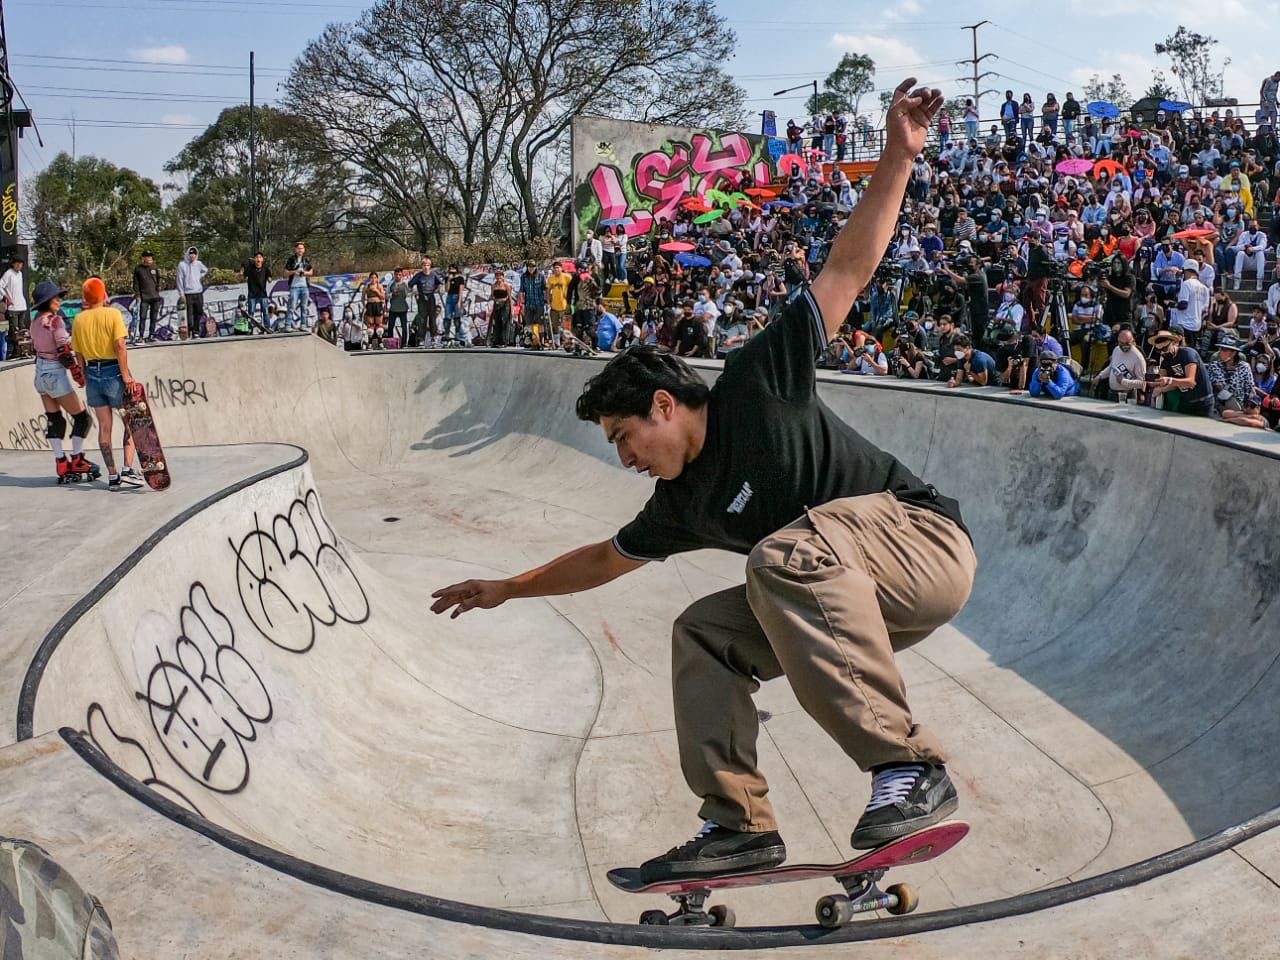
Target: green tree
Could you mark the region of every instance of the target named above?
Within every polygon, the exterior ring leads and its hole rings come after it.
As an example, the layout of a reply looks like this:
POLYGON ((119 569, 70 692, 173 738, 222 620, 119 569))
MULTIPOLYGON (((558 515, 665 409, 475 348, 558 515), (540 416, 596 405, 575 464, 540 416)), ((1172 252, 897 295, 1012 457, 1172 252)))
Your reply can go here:
POLYGON ((1231 60, 1223 59, 1221 68, 1215 72, 1212 56, 1212 49, 1218 42, 1215 38, 1189 30, 1180 24, 1174 33, 1153 46, 1156 54, 1169 56, 1171 63, 1170 70, 1179 83, 1185 100, 1197 106, 1222 95, 1223 72, 1231 60))
POLYGON ((1155 70, 1152 74, 1152 80, 1144 94, 1143 98, 1157 98, 1161 100, 1168 100, 1174 98, 1176 92, 1165 76, 1163 71, 1155 70))
POLYGON ((74 159, 65 152, 58 155, 34 180, 28 190, 31 227, 34 233, 33 255, 42 269, 73 289, 89 275, 109 275, 125 267, 148 240, 162 233, 167 222, 158 185, 135 172, 89 155, 74 159))
POLYGON ((572 119, 585 113, 664 123, 734 126, 744 123, 745 94, 720 67, 732 57, 736 38, 711 0, 540 0, 378 0, 355 24, 331 24, 300 56, 285 86, 289 107, 325 131, 322 147, 334 163, 350 164, 378 194, 381 208, 407 207, 429 191, 442 194, 436 203, 469 244, 519 210, 515 233, 533 238, 554 232, 572 185, 562 158, 572 119), (432 175, 428 181, 416 163, 403 175, 378 145, 391 118, 407 126, 396 134, 398 144, 413 144, 432 175))
POLYGON ((825 89, 816 96, 812 94, 806 99, 805 110, 810 115, 818 115, 833 114, 846 109, 843 101, 839 95, 825 89))
MULTIPOLYGON (((312 148, 322 133, 312 122, 271 107, 259 107, 255 116, 258 217, 261 248, 281 254, 299 239, 308 240, 314 232, 331 229, 348 206, 345 170, 312 148)), ((252 255, 249 144, 249 107, 244 105, 224 109, 215 122, 183 148, 164 170, 182 176, 187 184, 173 205, 190 239, 204 246, 212 264, 235 268, 252 255)))
POLYGON ((1123 111, 1132 106, 1134 99, 1121 75, 1117 73, 1111 75, 1110 79, 1106 81, 1101 80, 1098 74, 1093 74, 1083 88, 1083 102, 1102 101, 1112 103, 1123 111))

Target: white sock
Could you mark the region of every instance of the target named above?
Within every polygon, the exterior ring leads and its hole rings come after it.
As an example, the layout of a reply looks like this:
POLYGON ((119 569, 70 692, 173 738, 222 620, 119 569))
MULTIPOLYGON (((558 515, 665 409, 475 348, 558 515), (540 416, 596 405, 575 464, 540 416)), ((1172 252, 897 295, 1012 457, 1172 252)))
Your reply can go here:
POLYGON ((49 442, 52 449, 58 459, 61 459, 65 457, 63 442, 62 438, 49 438, 49 442))
POLYGON ((79 455, 83 453, 84 445, 84 438, 82 437, 73 435, 72 440, 72 449, 73 455, 79 455))

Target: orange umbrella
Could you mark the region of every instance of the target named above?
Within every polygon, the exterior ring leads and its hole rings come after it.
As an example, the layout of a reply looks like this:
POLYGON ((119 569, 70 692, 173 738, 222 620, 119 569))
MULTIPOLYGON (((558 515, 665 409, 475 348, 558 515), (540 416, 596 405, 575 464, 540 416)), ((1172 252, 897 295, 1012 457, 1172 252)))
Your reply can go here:
POLYGON ((773 188, 753 187, 744 191, 747 195, 759 198, 771 198, 775 196, 780 192, 781 188, 773 188))
POLYGON ((1093 169, 1095 178, 1101 172, 1105 171, 1109 172, 1112 177, 1125 174, 1124 168, 1118 161, 1107 158, 1096 162, 1093 169))

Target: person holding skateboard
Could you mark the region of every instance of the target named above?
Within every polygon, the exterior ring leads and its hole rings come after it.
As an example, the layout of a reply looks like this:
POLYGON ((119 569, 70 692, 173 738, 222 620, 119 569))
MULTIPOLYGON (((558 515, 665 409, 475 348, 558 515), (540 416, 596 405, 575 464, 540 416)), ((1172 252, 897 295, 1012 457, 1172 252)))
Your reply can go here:
POLYGON ((682 361, 651 346, 632 347, 611 360, 577 399, 578 417, 599 423, 624 466, 659 479, 643 510, 610 541, 592 544, 505 581, 468 580, 435 592, 434 614, 496 607, 510 598, 573 594, 677 553, 707 547, 746 554, 746 583, 698 600, 676 619, 673 631, 673 679, 676 728, 682 771, 701 804, 704 826, 693 838, 640 866, 643 882, 751 871, 780 864, 787 855, 757 762, 758 715, 751 698, 760 681, 786 676, 800 704, 860 768, 872 774, 871 798, 851 834, 854 849, 872 849, 947 818, 959 806, 941 742, 913 719, 894 655, 952 619, 968 599, 978 561, 957 505, 834 415, 817 397, 815 364, 873 274, 892 235, 912 165, 944 97, 909 80, 897 86, 887 118, 888 142, 865 195, 832 245, 825 267, 765 329, 732 355, 712 389, 682 361))
POLYGON ((86 400, 97 418, 100 448, 110 488, 117 489, 123 485, 140 486, 144 480, 133 468, 135 453, 133 442, 126 426, 123 448, 124 470, 117 472, 112 446, 113 410, 124 408, 127 392, 134 384, 128 365, 127 330, 120 311, 106 304, 107 293, 104 281, 94 276, 83 283, 82 292, 84 308, 77 316, 73 326, 71 344, 79 362, 86 372, 86 400))
POLYGON ((33 295, 33 306, 36 316, 31 328, 32 343, 36 358, 34 385, 44 408, 47 422, 46 435, 56 459, 56 475, 59 483, 97 478, 101 471, 83 455, 84 440, 93 424, 91 418, 73 386, 68 372, 74 370, 78 380, 84 382, 82 368, 76 366, 70 345, 71 341, 60 308, 66 293, 55 282, 45 280, 38 284, 33 295), (67 458, 64 448, 68 414, 72 420, 72 456, 67 458))

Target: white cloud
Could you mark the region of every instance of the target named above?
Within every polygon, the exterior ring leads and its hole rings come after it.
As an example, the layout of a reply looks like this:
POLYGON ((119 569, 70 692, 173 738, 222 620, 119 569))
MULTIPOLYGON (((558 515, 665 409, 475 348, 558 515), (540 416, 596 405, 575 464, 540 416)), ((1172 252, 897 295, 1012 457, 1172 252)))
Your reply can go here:
POLYGON ((884 13, 883 20, 888 23, 903 21, 924 15, 924 9, 920 0, 901 0, 892 8, 884 13))
POLYGON ((894 68, 909 64, 921 64, 928 59, 911 46, 894 38, 871 35, 837 34, 832 35, 831 46, 841 51, 861 53, 871 57, 875 62, 878 69, 894 68))
POLYGON ((190 62, 190 56, 186 48, 180 45, 169 45, 156 47, 134 48, 129 51, 130 56, 134 59, 149 63, 164 64, 184 64, 190 62))
POLYGON ((164 124, 189 126, 198 123, 194 115, 185 113, 168 113, 161 116, 160 122, 164 124))

